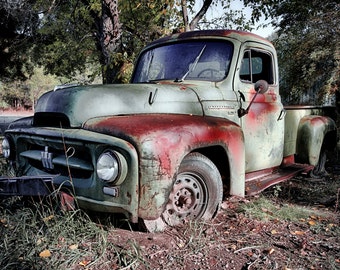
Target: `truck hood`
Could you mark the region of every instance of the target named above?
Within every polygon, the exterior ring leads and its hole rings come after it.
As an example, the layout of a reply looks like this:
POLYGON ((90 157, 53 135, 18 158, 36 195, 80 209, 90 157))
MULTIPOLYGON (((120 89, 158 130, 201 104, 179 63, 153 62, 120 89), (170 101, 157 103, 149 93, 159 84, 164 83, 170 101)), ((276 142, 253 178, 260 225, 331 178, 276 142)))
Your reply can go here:
POLYGON ((35 108, 34 124, 40 126, 56 125, 60 126, 60 122, 70 127, 81 127, 83 123, 89 119, 102 116, 152 113, 170 113, 202 115, 203 111, 199 100, 194 90, 188 85, 180 84, 131 84, 78 86, 60 89, 48 92, 40 97, 35 108), (53 121, 59 122, 54 124, 53 121))

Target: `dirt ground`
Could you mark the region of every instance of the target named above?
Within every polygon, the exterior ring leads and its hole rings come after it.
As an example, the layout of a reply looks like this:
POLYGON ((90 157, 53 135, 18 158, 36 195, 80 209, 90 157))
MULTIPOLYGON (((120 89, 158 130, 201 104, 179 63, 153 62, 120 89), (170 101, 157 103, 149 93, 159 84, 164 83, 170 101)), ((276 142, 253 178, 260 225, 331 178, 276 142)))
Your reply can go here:
MULTIPOLYGON (((275 214, 266 209, 261 209, 268 218, 264 219, 254 218, 239 210, 242 205, 250 204, 259 198, 253 197, 244 199, 236 198, 230 198, 224 202, 217 216, 211 224, 202 224, 192 223, 182 227, 169 229, 163 233, 148 233, 126 230, 115 229, 110 232, 108 241, 112 241, 119 247, 139 254, 139 259, 124 269, 279 269, 340 269, 340 230, 339 226, 340 214, 339 204, 340 182, 340 166, 336 165, 332 169, 332 174, 325 179, 312 179, 306 176, 298 177, 280 185, 280 193, 277 187, 271 188, 264 192, 265 197, 270 199, 278 210, 282 205, 299 206, 310 210, 309 218, 302 218, 297 221, 290 221, 271 218, 275 214), (330 185, 333 191, 329 192, 330 185)), ((112 262, 109 269, 121 269, 112 262)))

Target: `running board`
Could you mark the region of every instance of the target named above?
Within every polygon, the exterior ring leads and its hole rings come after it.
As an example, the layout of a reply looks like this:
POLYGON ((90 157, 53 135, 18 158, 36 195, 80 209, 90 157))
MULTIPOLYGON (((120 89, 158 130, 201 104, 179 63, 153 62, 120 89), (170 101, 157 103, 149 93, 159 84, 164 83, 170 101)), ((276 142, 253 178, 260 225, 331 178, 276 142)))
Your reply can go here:
POLYGON ((246 187, 245 192, 247 196, 257 194, 269 187, 276 184, 290 179, 297 175, 302 173, 306 173, 313 169, 314 166, 306 164, 298 164, 294 163, 287 166, 269 170, 266 170, 253 173, 246 174, 246 180, 245 185, 246 187))

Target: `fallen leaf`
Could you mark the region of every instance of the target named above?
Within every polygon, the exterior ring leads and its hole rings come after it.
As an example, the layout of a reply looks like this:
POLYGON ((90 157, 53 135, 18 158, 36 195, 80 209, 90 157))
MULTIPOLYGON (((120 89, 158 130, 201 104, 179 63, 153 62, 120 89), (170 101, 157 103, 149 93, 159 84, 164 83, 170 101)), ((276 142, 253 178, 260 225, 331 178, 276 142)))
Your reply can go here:
POLYGON ((0 219, 0 221, 2 224, 6 224, 7 223, 7 219, 3 218, 4 219, 0 219))
POLYGON ((80 266, 84 266, 84 267, 88 265, 91 261, 89 260, 84 260, 80 262, 79 263, 80 266))
POLYGON ((272 248, 268 250, 268 253, 269 255, 273 253, 275 250, 276 249, 272 248))
POLYGON ((36 244, 39 245, 43 243, 43 238, 39 238, 38 240, 37 238, 36 244))
POLYGON ((176 245, 180 248, 182 248, 186 245, 182 242, 181 242, 176 245))
POLYGON ((303 235, 306 233, 302 231, 296 231, 292 232, 294 231, 289 232, 293 235, 303 235))
POLYGON ((230 247, 232 248, 230 249, 236 250, 237 246, 234 244, 233 243, 230 247))
POLYGON ((70 250, 74 250, 78 248, 78 245, 76 244, 72 244, 74 245, 70 245, 69 248, 70 250))
POLYGON ((44 258, 50 257, 51 256, 51 252, 47 249, 43 250, 41 253, 40 251, 39 257, 44 258))
POLYGON ((277 232, 274 228, 271 232, 272 236, 273 235, 277 234, 277 232))
POLYGON ((312 220, 310 220, 309 219, 308 224, 312 226, 316 225, 316 221, 312 220))
POLYGON ((44 220, 42 221, 46 222, 54 218, 54 215, 51 215, 42 219, 44 220))

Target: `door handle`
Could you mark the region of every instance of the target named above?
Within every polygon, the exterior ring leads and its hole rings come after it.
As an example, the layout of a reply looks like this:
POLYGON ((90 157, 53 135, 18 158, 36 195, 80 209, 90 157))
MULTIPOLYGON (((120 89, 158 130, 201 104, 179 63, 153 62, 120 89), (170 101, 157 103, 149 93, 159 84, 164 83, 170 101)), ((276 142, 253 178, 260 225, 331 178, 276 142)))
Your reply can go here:
POLYGON ((280 113, 279 117, 278 117, 277 121, 283 120, 284 119, 286 114, 286 110, 283 108, 280 113))

